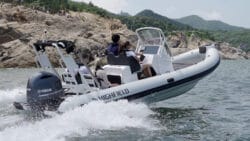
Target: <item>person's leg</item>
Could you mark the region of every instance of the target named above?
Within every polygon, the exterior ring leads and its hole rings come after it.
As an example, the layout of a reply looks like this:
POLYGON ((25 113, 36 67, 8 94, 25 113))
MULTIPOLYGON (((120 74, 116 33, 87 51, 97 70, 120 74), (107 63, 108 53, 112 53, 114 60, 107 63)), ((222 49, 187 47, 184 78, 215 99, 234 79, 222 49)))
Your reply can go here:
POLYGON ((150 65, 146 64, 144 64, 142 68, 143 72, 146 77, 151 77, 152 75, 150 67, 150 65))
POLYGON ((148 77, 152 77, 152 75, 151 70, 149 65, 147 68, 148 77))

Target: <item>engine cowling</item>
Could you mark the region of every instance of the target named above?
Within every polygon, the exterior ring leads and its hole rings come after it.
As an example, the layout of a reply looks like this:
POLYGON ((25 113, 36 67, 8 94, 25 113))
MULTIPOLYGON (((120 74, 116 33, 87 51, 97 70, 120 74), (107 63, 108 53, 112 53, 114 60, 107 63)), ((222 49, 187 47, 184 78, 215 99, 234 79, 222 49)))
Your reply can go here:
POLYGON ((54 108, 56 109, 62 101, 62 97, 64 96, 64 90, 62 86, 60 78, 58 78, 58 76, 54 74, 49 72, 42 71, 37 73, 28 80, 27 87, 27 101, 30 106, 32 110, 43 110, 47 107, 48 108, 54 108))

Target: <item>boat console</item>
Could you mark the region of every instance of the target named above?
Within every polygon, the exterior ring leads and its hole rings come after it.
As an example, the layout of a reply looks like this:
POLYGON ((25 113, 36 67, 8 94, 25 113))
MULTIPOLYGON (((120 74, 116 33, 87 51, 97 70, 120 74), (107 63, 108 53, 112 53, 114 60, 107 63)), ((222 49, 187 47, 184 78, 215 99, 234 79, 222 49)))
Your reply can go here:
MULTIPOLYGON (((140 64, 147 64, 151 66, 151 70, 156 74, 154 75, 159 75, 163 74, 167 72, 171 72, 174 70, 171 58, 172 56, 170 51, 168 47, 166 46, 165 42, 165 37, 161 30, 157 28, 150 28, 146 27, 148 28, 141 28, 136 30, 137 35, 139 39, 138 42, 135 52, 139 54, 143 53, 143 60, 142 58, 140 64)), ((123 84, 138 80, 138 76, 136 72, 140 71, 140 66, 137 60, 130 60, 134 58, 134 57, 129 58, 125 56, 127 55, 122 54, 118 56, 115 56, 111 54, 110 53, 107 57, 108 63, 104 68, 106 71, 108 76, 111 78, 110 81, 114 80, 114 78, 123 84)))

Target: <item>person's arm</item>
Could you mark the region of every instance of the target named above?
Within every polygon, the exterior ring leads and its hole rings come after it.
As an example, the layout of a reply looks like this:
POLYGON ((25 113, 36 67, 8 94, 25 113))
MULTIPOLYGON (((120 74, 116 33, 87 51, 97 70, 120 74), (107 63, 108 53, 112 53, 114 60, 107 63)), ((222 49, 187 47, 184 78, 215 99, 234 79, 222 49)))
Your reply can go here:
POLYGON ((140 60, 135 54, 134 58, 139 62, 140 62, 140 60))
POLYGON ((135 52, 136 55, 143 55, 143 53, 141 52, 137 53, 139 52, 135 52))
POLYGON ((137 56, 135 52, 130 50, 131 51, 127 51, 126 53, 128 57, 131 56, 133 56, 139 63, 140 61, 140 60, 137 56))

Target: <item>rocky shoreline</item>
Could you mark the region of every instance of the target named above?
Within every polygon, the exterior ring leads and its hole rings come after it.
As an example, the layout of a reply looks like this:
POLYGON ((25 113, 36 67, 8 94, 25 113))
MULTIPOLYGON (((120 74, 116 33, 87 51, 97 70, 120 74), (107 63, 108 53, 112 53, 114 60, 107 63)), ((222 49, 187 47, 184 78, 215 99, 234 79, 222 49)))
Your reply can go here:
POLYGON ((172 54, 177 54, 185 52, 191 49, 194 49, 200 46, 202 46, 210 44, 215 44, 219 52, 222 59, 234 60, 237 59, 250 59, 250 52, 248 53, 247 53, 240 49, 234 47, 228 43, 224 42, 214 42, 210 40, 201 39, 201 38, 194 35, 189 36, 189 37, 183 34, 185 33, 182 32, 177 32, 173 35, 168 36, 168 41, 169 45, 174 53, 172 54))
MULTIPOLYGON (((136 45, 137 38, 134 32, 129 30, 118 19, 106 19, 99 16, 83 12, 80 13, 76 12, 70 12, 63 15, 54 14, 54 15, 21 6, 14 6, 10 4, 3 4, 2 2, 0 10, 0 68, 19 67, 32 67, 36 66, 34 59, 34 53, 31 46, 33 43, 44 38, 43 34, 46 29, 47 33, 46 38, 52 40, 57 40, 64 39, 74 41, 77 47, 76 49, 82 52, 86 56, 94 56, 102 54, 110 41, 111 35, 114 33, 120 33, 122 41, 129 41, 134 45, 136 45)), ((178 33, 178 34, 168 37, 170 47, 175 47, 173 50, 175 54, 198 47, 198 45, 202 45, 212 43, 211 41, 206 41, 202 40, 198 37, 186 37, 178 33)), ((224 43, 218 43, 218 48, 223 59, 246 59, 250 58, 250 54, 248 54, 239 49, 231 47, 230 44, 224 43)), ((49 52, 50 58, 54 64, 58 64, 56 57, 53 50, 49 52)))

